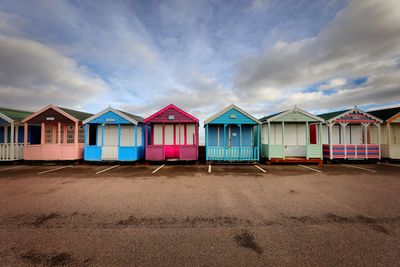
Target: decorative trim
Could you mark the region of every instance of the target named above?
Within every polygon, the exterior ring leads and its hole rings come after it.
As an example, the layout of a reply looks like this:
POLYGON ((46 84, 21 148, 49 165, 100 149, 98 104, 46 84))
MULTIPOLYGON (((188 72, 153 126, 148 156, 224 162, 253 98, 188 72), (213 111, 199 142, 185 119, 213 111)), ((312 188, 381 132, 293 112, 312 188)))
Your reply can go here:
POLYGON ((187 117, 191 119, 195 122, 198 123, 199 121, 197 118, 184 111, 176 106, 172 104, 169 104, 169 105, 163 108, 157 112, 148 117, 149 118, 144 119, 144 123, 148 123, 149 122, 155 117, 163 113, 169 109, 173 109, 187 117))
POLYGON ((247 117, 254 121, 258 124, 262 124, 261 123, 259 120, 240 108, 233 104, 231 104, 224 109, 220 111, 214 115, 210 117, 204 121, 204 124, 208 124, 209 123, 223 114, 232 109, 235 109, 247 117))
POLYGON ((324 122, 324 119, 320 117, 314 115, 296 107, 291 109, 290 109, 286 111, 276 115, 272 117, 267 119, 264 123, 267 122, 272 122, 272 121, 287 115, 293 112, 298 112, 302 114, 310 117, 318 121, 323 122, 324 122))
POLYGON ((138 121, 115 109, 111 107, 109 107, 83 121, 83 124, 89 123, 91 121, 101 116, 110 111, 120 116, 130 122, 136 125, 140 124, 139 123, 138 121))
POLYGON ((372 115, 357 108, 353 108, 353 109, 347 111, 332 118, 328 120, 327 121, 331 123, 337 120, 341 117, 345 116, 347 114, 354 113, 352 112, 359 113, 360 113, 378 122, 382 123, 383 121, 380 119, 372 115))
POLYGON ((78 119, 74 117, 62 110, 58 107, 54 105, 50 104, 42 109, 36 112, 35 112, 21 121, 24 123, 27 122, 38 115, 50 109, 53 109, 59 113, 75 122, 79 122, 79 120, 78 119))

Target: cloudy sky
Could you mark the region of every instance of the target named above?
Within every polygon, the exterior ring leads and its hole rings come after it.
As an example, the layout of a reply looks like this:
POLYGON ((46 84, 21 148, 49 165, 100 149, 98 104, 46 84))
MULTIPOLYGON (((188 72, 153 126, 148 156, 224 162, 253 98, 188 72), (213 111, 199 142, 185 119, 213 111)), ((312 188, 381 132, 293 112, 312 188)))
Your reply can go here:
POLYGON ((50 103, 95 113, 110 105, 145 117, 172 102, 203 120, 229 104, 234 103, 258 117, 296 106, 316 113, 358 106, 365 109, 372 109, 383 106, 400 105, 400 1, 396 0, 241 0, 198 0, 135 1, 111 0, 107 1, 87 0, 83 1, 39 0, 1 0, 0 5, 0 106, 35 110, 50 103))

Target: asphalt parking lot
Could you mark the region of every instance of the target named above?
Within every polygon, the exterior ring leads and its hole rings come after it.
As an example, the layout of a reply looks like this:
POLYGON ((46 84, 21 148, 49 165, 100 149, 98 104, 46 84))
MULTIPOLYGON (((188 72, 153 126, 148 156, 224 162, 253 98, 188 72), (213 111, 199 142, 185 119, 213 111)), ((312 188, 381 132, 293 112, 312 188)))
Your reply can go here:
POLYGON ((326 164, 321 167, 313 165, 195 165, 165 164, 143 165, 72 165, 36 166, 32 165, 0 166, 0 266, 56 265, 85 266, 172 266, 204 265, 217 266, 326 266, 398 266, 400 259, 400 175, 400 165, 347 163, 349 164, 326 164))

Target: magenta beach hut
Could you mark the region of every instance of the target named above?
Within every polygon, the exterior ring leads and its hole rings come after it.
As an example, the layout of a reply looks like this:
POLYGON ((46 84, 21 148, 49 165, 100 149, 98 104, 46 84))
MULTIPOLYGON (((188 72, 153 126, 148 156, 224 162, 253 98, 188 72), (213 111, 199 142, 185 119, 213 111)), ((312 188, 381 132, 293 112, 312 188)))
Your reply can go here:
POLYGON ((199 136, 198 131, 199 123, 198 119, 179 108, 174 105, 170 104, 144 120, 145 126, 146 156, 146 160, 153 161, 175 160, 190 161, 194 161, 198 159, 198 144, 199 136))
POLYGON ((23 120, 24 126, 24 160, 36 160, 40 161, 45 160, 78 160, 83 159, 84 143, 84 128, 81 122, 93 115, 92 114, 64 108, 62 108, 52 105, 48 105, 48 106, 32 114, 23 120), (31 140, 35 140, 35 142, 28 141, 28 127, 37 126, 38 130, 39 131, 31 132, 31 140))

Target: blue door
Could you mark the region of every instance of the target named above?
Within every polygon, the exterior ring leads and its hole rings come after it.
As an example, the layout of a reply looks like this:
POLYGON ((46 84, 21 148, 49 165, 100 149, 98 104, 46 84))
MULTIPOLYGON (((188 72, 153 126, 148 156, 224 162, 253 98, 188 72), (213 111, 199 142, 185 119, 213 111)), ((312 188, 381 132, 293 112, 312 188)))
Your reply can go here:
POLYGON ((240 128, 236 125, 231 125, 230 124, 228 133, 229 135, 229 146, 232 147, 239 147, 240 143, 240 128))

